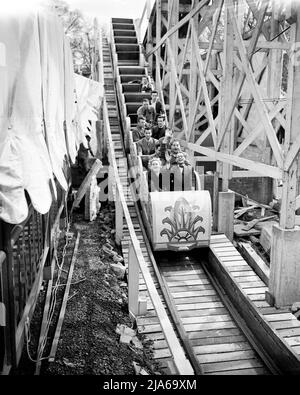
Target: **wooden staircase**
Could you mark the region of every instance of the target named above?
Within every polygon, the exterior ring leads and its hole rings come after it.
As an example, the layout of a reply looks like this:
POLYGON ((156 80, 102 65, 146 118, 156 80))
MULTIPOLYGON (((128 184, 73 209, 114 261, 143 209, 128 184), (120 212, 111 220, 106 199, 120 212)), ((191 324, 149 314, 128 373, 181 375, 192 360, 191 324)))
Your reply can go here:
POLYGON ((126 106, 127 114, 130 118, 132 127, 136 125, 137 121, 137 117, 136 113, 138 108, 142 105, 142 100, 146 97, 150 100, 150 94, 140 93, 140 83, 142 76, 146 75, 145 67, 139 65, 140 63, 140 56, 139 47, 133 22, 131 19, 127 19, 113 18, 112 21, 114 43, 117 55, 118 65, 118 70, 124 95, 126 106))
POLYGON ((110 48, 107 39, 103 33, 103 57, 104 79, 105 98, 107 103, 109 120, 113 143, 114 143, 115 155, 117 162, 120 178, 122 183, 123 189, 128 206, 132 206, 134 205, 130 191, 127 167, 127 161, 123 147, 122 136, 120 125, 114 81, 112 64, 110 48))
MULTIPOLYGON (((112 138, 115 145, 115 151, 117 162, 118 172, 124 192, 126 201, 136 236, 139 242, 145 260, 154 279, 155 285, 157 282, 154 271, 150 268, 152 265, 151 260, 148 254, 145 240, 139 222, 135 204, 133 200, 129 186, 130 177, 127 170, 127 160, 123 146, 120 127, 120 120, 117 111, 116 89, 115 90, 110 49, 106 37, 103 42, 104 82, 105 94, 107 101, 112 138)), ((118 44, 116 48, 118 55, 118 70, 121 76, 123 94, 126 93, 126 106, 132 113, 126 114, 131 117, 131 125, 136 124, 136 110, 141 104, 143 97, 150 97, 139 92, 139 83, 128 83, 133 80, 140 81, 145 72, 144 68, 139 66, 139 57, 133 58, 133 54, 137 48, 132 45, 137 43, 133 22, 132 20, 113 18, 114 38, 118 44), (119 53, 127 54, 125 48, 129 44, 129 55, 127 59, 122 55, 120 58, 119 53)), ((160 344, 154 346, 154 359, 159 362, 165 374, 177 374, 172 355, 168 346, 164 343, 162 347, 160 344)), ((121 243, 122 251, 125 264, 128 268, 129 260, 129 249, 131 244, 131 240, 126 222, 124 221, 123 235, 121 243)), ((164 341, 164 335, 161 327, 152 332, 153 325, 146 325, 142 322, 141 326, 138 322, 138 330, 143 333, 147 332, 147 337, 154 340, 158 338, 164 341)), ((140 291, 145 291, 144 281, 140 272, 140 291)), ((138 318, 142 320, 148 317, 143 316, 138 318)), ((154 310, 150 315, 156 317, 154 310)))

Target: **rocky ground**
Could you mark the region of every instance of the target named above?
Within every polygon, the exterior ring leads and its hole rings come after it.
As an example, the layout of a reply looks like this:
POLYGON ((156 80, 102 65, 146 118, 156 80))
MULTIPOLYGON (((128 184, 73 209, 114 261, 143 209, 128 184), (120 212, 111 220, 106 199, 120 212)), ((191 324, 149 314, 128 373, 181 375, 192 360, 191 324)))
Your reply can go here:
MULTIPOLYGON (((153 359, 152 344, 140 335, 134 336, 134 328, 128 314, 127 297, 128 293, 125 271, 119 270, 118 266, 123 264, 120 252, 114 242, 114 207, 106 205, 102 207, 97 219, 90 223, 83 219, 83 214, 79 212, 73 214, 73 224, 70 231, 74 233, 72 247, 67 253, 67 260, 71 258, 77 231, 81 234, 72 280, 67 306, 54 363, 43 362, 40 373, 42 375, 127 375, 134 374, 142 368, 142 374, 160 374, 160 367, 153 359), (124 336, 124 330, 129 336, 124 336)), ((33 360, 37 343, 46 290, 41 293, 34 318, 31 324, 31 341, 28 348, 33 360)), ((18 373, 22 375, 33 374, 35 365, 28 360, 26 350, 18 373)), ((62 298, 63 288, 59 297, 62 298)), ((65 272, 65 281, 68 276, 65 272)))

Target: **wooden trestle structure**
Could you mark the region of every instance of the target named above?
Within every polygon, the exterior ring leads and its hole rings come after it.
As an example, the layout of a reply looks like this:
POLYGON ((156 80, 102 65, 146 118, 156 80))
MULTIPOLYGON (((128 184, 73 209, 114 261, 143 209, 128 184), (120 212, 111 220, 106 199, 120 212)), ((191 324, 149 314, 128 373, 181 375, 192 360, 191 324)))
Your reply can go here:
MULTIPOLYGON (((300 299, 300 267, 298 263, 300 234, 297 227, 300 223, 300 216, 296 212, 300 208, 299 181, 299 159, 300 139, 298 118, 300 101, 300 71, 299 52, 300 30, 300 4, 295 1, 215 0, 156 0, 152 10, 147 3, 141 20, 136 21, 137 30, 142 26, 144 17, 148 17, 148 26, 143 43, 146 50, 145 57, 167 111, 169 123, 196 162, 216 162, 216 178, 220 178, 220 193, 214 202, 231 206, 230 181, 238 177, 266 177, 273 179, 274 187, 282 180, 282 200, 279 227, 274 228, 271 258, 270 295, 276 305, 281 306, 288 305, 300 299)), ((225 232, 230 239, 233 235, 227 225, 233 223, 232 218, 221 218, 225 211, 220 209, 215 224, 216 229, 225 232)))
MULTIPOLYGON (((272 307, 265 297, 269 282, 267 277, 263 278, 244 259, 224 234, 213 234, 208 249, 194 250, 193 254, 168 253, 165 257, 152 252, 138 207, 133 201, 136 196, 135 187, 128 190, 130 178, 136 179, 134 171, 134 150, 131 145, 127 157, 131 172, 126 173, 126 154, 120 150, 122 131, 130 136, 130 129, 137 121, 136 111, 144 94, 139 92, 139 81, 142 75, 149 75, 151 71, 147 69, 136 38, 136 31, 132 19, 112 18, 110 41, 111 58, 106 40, 103 49, 104 86, 105 90, 103 112, 105 139, 108 144, 108 156, 111 170, 108 185, 116 203, 116 241, 122 248, 125 263, 128 267, 128 306, 131 317, 136 321, 138 331, 154 341, 154 359, 162 363, 165 374, 186 374, 193 371, 197 374, 299 374, 299 347, 300 323, 288 309, 272 307), (116 103, 119 109, 119 128, 117 127, 116 103)), ((219 205, 229 206, 231 192, 220 192, 219 205)), ((233 209, 220 209, 219 212, 232 214, 233 209)))

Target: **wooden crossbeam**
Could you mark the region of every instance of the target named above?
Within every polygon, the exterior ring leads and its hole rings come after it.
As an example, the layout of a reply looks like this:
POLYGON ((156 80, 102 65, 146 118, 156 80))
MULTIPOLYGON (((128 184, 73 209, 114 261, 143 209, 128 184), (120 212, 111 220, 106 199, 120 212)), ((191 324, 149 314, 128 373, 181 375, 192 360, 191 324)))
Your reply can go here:
MULTIPOLYGON (((208 94, 208 93, 205 76, 204 75, 203 62, 201 58, 201 56, 198 50, 198 45, 197 38, 195 30, 195 26, 192 26, 192 34, 196 56, 199 68, 200 77, 202 89, 204 97, 205 104, 207 108, 207 114, 210 126, 212 130, 212 135, 214 143, 215 148, 216 147, 217 141, 217 135, 213 117, 210 100, 208 94)), ((192 19, 191 23, 194 25, 194 21, 192 19)))
POLYGON ((194 144, 192 143, 188 143, 184 140, 180 140, 182 146, 204 155, 217 161, 217 160, 246 169, 254 171, 266 177, 270 177, 276 179, 282 179, 282 172, 279 168, 261 163, 258 163, 251 160, 224 153, 218 152, 212 149, 194 144))
MULTIPOLYGON (((264 128, 264 125, 261 123, 259 123, 244 140, 236 149, 234 152, 235 155, 240 155, 256 138, 260 135, 264 128)), ((280 101, 270 112, 268 115, 270 119, 271 120, 275 118, 278 113, 282 110, 284 104, 280 101)))
POLYGON ((283 159, 282 150, 278 141, 273 127, 268 116, 268 112, 266 107, 263 101, 260 93, 259 88, 249 64, 247 57, 247 53, 240 33, 237 24, 235 16, 230 6, 228 11, 232 22, 235 33, 236 41, 239 47, 240 51, 239 51, 242 63, 246 74, 246 78, 249 84, 252 94, 257 105, 257 109, 259 114, 272 149, 275 158, 278 166, 282 168, 283 163, 283 159))
MULTIPOLYGON (((269 50, 274 49, 289 51, 291 48, 291 43, 289 42, 271 41, 266 41, 258 40, 257 44, 256 45, 256 50, 259 50, 258 49, 262 52, 269 52, 269 50)), ((224 43, 221 39, 218 43, 214 43, 212 46, 212 50, 220 52, 222 52, 224 47, 224 43)), ((206 51, 209 47, 209 43, 202 40, 199 40, 199 48, 202 49, 206 49, 206 51)), ((243 40, 244 44, 247 49, 250 45, 250 42, 247 40, 243 40)), ((233 49, 235 52, 239 50, 237 46, 233 44, 233 49)))
MULTIPOLYGON (((256 5, 253 1, 254 0, 246 0, 246 1, 254 16, 257 21, 258 19, 258 17, 259 11, 256 5)), ((267 27, 263 25, 262 28, 262 32, 264 35, 267 41, 269 41, 270 37, 270 35, 269 31, 267 27)))
MULTIPOLYGON (((237 83, 237 88, 235 92, 235 95, 232 101, 231 107, 229 111, 226 120, 225 118, 224 128, 221 135, 219 135, 218 148, 221 146, 224 137, 230 122, 239 97, 246 78, 245 72, 241 74, 237 83)), ((250 63, 255 49, 264 19, 267 6, 266 1, 261 12, 253 35, 251 39, 247 54, 249 58, 250 63)), ((235 20, 235 15, 234 18, 235 20)))
POLYGON ((176 70, 176 66, 174 61, 173 52, 172 50, 168 38, 167 43, 168 44, 167 46, 171 63, 171 71, 173 74, 174 79, 177 90, 177 92, 181 109, 183 120, 184 129, 186 136, 188 132, 188 127, 183 100, 176 70))
MULTIPOLYGON (((201 135, 197 140, 196 143, 197 144, 201 145, 211 133, 212 131, 210 125, 201 135)), ((219 116, 217 116, 215 120, 215 126, 216 126, 219 120, 219 116)))
POLYGON ((102 166, 102 162, 98 159, 97 158, 92 167, 79 188, 74 201, 72 207, 73 208, 79 207, 79 205, 87 190, 91 182, 93 176, 97 174, 101 168, 102 166))
POLYGON ((191 18, 197 14, 200 10, 207 2, 207 0, 203 0, 192 10, 181 20, 172 28, 169 30, 167 32, 156 45, 153 49, 146 54, 147 58, 155 52, 156 52, 159 47, 166 42, 167 39, 190 20, 191 18))

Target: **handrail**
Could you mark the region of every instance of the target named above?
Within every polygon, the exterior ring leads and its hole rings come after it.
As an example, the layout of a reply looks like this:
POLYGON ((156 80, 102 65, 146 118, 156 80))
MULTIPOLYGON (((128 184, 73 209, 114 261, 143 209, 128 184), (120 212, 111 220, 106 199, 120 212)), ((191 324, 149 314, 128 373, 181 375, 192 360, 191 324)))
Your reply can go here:
MULTIPOLYGON (((106 98, 104 92, 103 109, 103 113, 104 123, 109 151, 108 149, 110 166, 112 170, 113 182, 112 188, 115 189, 115 199, 116 207, 121 207, 121 212, 118 216, 124 216, 126 221, 131 242, 131 247, 129 253, 130 260, 129 267, 129 293, 133 294, 138 297, 138 267, 141 271, 153 305, 159 319, 164 335, 174 359, 179 374, 193 374, 193 370, 184 353, 166 312, 154 283, 141 249, 139 241, 138 241, 127 205, 118 171, 111 131, 110 126, 106 98), (137 289, 133 290, 130 286, 130 275, 132 269, 132 274, 137 275, 137 289), (137 264, 136 269, 134 266, 135 262, 137 264)), ((138 314, 138 310, 134 309, 133 315, 138 314)), ((138 300, 136 300, 136 306, 138 306, 138 300)))

